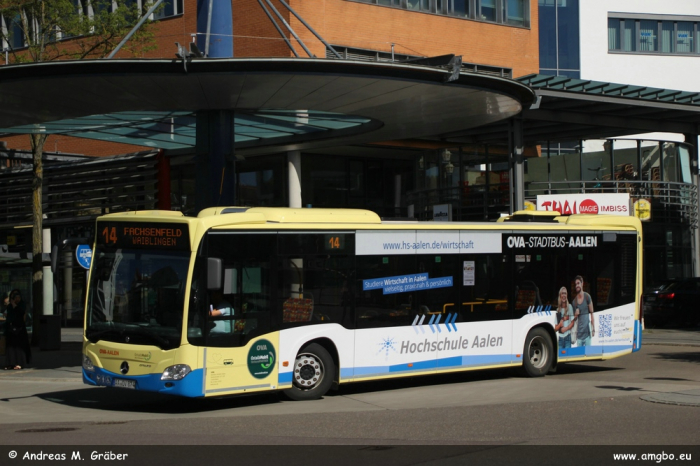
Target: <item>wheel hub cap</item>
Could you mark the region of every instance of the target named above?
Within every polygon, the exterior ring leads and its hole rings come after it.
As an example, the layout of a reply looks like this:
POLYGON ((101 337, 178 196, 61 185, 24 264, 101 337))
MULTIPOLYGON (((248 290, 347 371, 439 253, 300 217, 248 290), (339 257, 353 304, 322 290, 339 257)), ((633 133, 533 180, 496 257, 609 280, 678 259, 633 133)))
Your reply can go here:
POLYGON ((295 362, 294 376, 294 380, 297 385, 303 388, 311 388, 317 385, 323 377, 323 367, 321 362, 315 357, 311 355, 300 355, 295 362))

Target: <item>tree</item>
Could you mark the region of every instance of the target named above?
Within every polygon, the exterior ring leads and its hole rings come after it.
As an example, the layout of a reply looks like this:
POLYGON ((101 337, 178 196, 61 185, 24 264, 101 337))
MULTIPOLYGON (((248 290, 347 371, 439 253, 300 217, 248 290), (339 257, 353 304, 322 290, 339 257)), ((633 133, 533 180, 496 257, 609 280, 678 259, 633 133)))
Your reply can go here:
MULTIPOLYGON (((7 0, 0 2, 0 8, 6 27, 0 31, 0 36, 6 43, 14 63, 41 62, 68 59, 103 58, 111 52, 140 19, 152 2, 146 0, 142 0, 142 9, 136 0, 7 0)), ((135 56, 142 54, 156 48, 152 25, 152 21, 148 21, 132 36, 123 50, 135 56)))
MULTIPOLYGON (((103 58, 109 54, 139 21, 151 4, 149 0, 52 0, 0 0, 0 10, 4 27, 0 28, 0 38, 7 47, 13 63, 41 62, 70 59, 103 58)), ((30 134, 33 165, 33 221, 32 250, 33 254, 32 277, 32 297, 34 314, 41 313, 43 308, 43 282, 42 259, 43 227, 43 148, 48 134, 42 133, 30 134)), ((123 48, 124 52, 136 56, 156 48, 151 20, 146 21, 123 48)), ((34 319, 34 344, 38 343, 40 319, 34 319)))

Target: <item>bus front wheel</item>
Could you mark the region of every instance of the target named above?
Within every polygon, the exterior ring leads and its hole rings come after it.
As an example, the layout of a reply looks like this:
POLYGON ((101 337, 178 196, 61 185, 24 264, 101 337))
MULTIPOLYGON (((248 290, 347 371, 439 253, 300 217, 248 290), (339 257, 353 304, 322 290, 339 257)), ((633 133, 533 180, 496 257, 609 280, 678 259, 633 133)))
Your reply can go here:
POLYGON ((552 367, 554 355, 553 346, 550 336, 544 329, 539 327, 531 329, 526 338, 525 343, 523 357, 523 370, 524 374, 530 377, 541 377, 547 374, 552 367))
POLYGON ((319 399, 329 390, 333 382, 333 378, 335 371, 333 359, 324 347, 316 343, 312 343, 304 347, 296 357, 293 372, 293 387, 284 391, 285 395, 293 400, 299 401, 319 399))

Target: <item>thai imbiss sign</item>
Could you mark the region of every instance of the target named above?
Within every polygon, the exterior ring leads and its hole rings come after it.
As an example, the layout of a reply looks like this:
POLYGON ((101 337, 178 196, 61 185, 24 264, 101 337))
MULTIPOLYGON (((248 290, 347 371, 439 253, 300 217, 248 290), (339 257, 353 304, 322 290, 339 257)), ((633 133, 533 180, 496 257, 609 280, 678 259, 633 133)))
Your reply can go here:
POLYGON ((575 194, 541 195, 537 195, 537 210, 548 211, 559 211, 562 215, 577 214, 629 215, 632 215, 629 194, 616 193, 614 194, 575 194))

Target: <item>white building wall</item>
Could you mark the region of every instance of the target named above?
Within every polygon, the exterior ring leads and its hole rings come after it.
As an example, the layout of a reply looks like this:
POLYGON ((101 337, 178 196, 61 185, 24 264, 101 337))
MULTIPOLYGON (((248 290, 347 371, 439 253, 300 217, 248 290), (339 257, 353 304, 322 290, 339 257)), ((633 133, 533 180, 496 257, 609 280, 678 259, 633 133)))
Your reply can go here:
MULTIPOLYGON (((602 81, 696 92, 700 92, 700 53, 693 56, 677 56, 659 53, 651 54, 608 52, 608 13, 640 13, 654 15, 667 15, 700 16, 700 0, 580 0, 580 43, 581 79, 602 81)), ((630 137, 684 141, 682 135, 663 133, 642 134, 630 137)))
MULTIPOLYGON (((700 92, 700 53, 693 56, 686 56, 666 54, 614 53, 608 52, 608 12, 621 13, 638 13, 654 15, 667 15, 700 16, 700 0, 580 0, 580 37, 581 79, 619 83, 695 92, 700 92)), ((694 272, 697 277, 700 272, 700 230, 695 230, 693 244, 694 272)), ((683 135, 675 135, 664 133, 651 133, 642 135, 635 135, 631 138, 658 139, 680 141, 684 140, 683 135)), ((694 138, 690 142, 699 146, 700 139, 694 138)))
POLYGON ((581 79, 594 80, 697 92, 700 92, 700 54, 693 56, 672 56, 668 54, 608 53, 608 12, 623 13, 639 13, 659 15, 671 15, 700 16, 700 0, 580 0, 581 68, 581 79))

